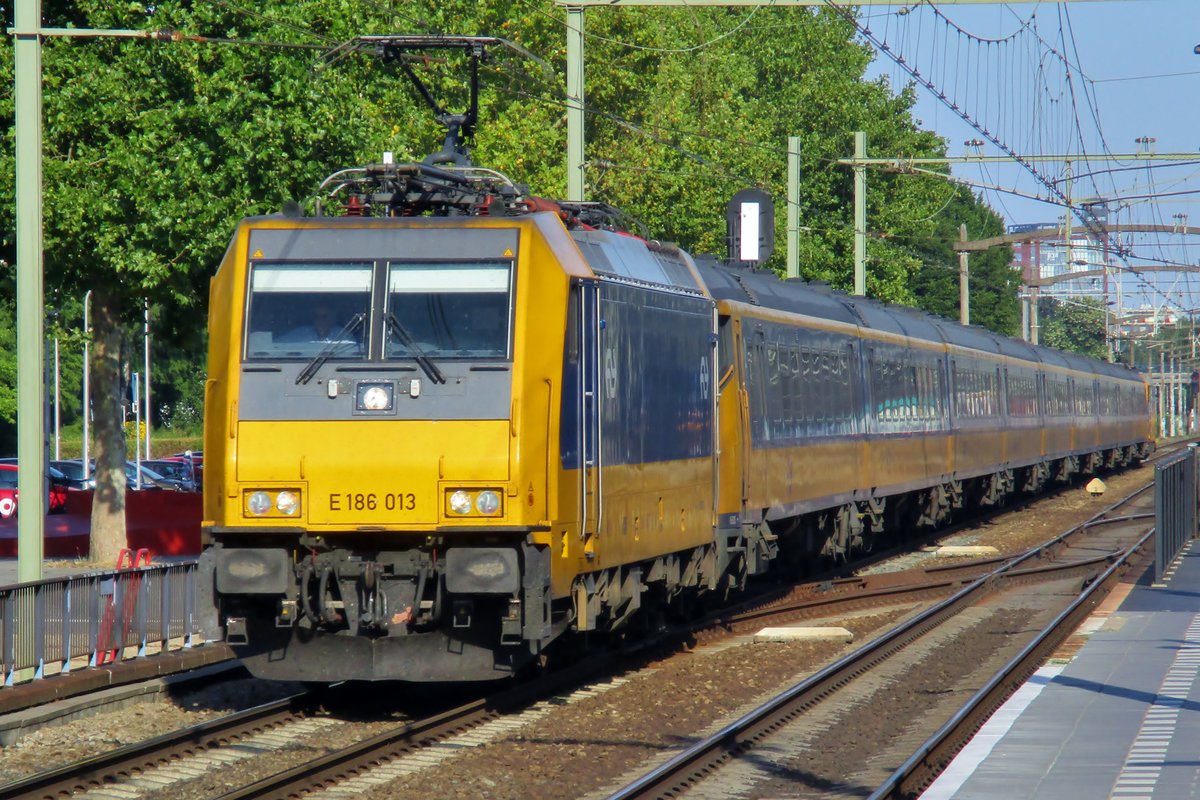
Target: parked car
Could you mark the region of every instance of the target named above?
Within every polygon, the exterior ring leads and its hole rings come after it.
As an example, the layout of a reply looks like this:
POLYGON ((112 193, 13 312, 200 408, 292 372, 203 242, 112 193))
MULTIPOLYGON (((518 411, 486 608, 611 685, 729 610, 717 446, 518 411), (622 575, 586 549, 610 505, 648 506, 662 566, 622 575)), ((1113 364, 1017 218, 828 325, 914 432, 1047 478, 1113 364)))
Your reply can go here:
POLYGON ((94 488, 94 480, 92 480, 92 470, 88 470, 86 478, 82 460, 77 459, 73 460, 56 460, 49 462, 51 467, 61 472, 69 487, 80 489, 94 488))
POLYGON ((142 462, 143 467, 150 469, 158 473, 168 480, 179 485, 184 491, 198 491, 200 487, 200 471, 195 464, 189 464, 185 458, 173 457, 154 459, 142 462))
MULTIPOLYGON (((53 482, 64 483, 68 481, 67 477, 59 470, 53 466, 53 462, 47 462, 47 474, 49 479, 53 482)), ((0 465, 18 466, 18 458, 14 457, 5 457, 0 459, 0 465)))
MULTIPOLYGON (((149 462, 141 461, 141 489, 167 489, 182 490, 182 486, 177 482, 171 480, 156 471, 145 466, 149 462)), ((127 488, 137 488, 138 464, 134 461, 126 461, 126 470, 127 488)))
MULTIPOLYGON (((18 483, 18 469, 15 464, 7 463, 0 463, 0 518, 9 518, 16 514, 19 496, 17 487, 18 483)), ((53 469, 49 486, 49 495, 48 512, 53 513, 62 510, 66 505, 67 488, 63 480, 56 480, 53 473, 57 473, 59 479, 63 478, 62 473, 53 469)))
MULTIPOLYGON (((51 462, 61 470, 66 470, 68 475, 63 475, 63 480, 70 485, 71 476, 78 476, 79 488, 95 488, 95 462, 92 460, 88 479, 84 485, 82 478, 83 472, 82 461, 78 459, 57 462, 51 462)), ((148 462, 143 461, 142 474, 142 489, 183 489, 180 484, 145 466, 148 462)), ((125 471, 128 488, 133 489, 137 487, 137 465, 135 461, 126 461, 125 471)))
POLYGON ((190 457, 195 465, 199 466, 203 464, 203 451, 187 451, 174 454, 168 458, 177 459, 186 459, 190 457))

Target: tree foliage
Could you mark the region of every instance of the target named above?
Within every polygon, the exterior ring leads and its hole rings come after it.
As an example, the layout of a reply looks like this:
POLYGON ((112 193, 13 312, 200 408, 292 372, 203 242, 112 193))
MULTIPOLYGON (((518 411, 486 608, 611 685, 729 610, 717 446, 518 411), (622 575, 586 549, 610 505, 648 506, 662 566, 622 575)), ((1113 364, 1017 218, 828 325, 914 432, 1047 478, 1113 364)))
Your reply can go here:
MULTIPOLYGON (((565 194, 565 12, 547 0, 479 4, 462 0, 415 0, 398 7, 344 0, 265 0, 250 8, 173 0, 155 3, 43 0, 44 22, 53 27, 168 30, 235 43, 53 38, 44 43, 44 188, 46 305, 62 312, 64 330, 79 325, 81 297, 94 291, 95 389, 107 397, 122 394, 143 301, 149 301, 162 361, 159 396, 168 408, 198 402, 207 283, 238 217, 274 213, 288 199, 310 198, 322 178, 337 169, 377 160, 383 150, 411 160, 436 149, 443 132, 396 67, 367 52, 338 50, 339 45, 363 34, 439 32, 503 36, 539 57, 539 62, 496 47, 484 69, 476 162, 504 171, 546 197, 565 194)), ((852 283, 852 173, 836 161, 850 154, 854 130, 867 131, 872 154, 943 156, 946 144, 912 119, 913 92, 863 77, 873 55, 843 16, 831 10, 765 8, 590 9, 587 16, 588 193, 643 219, 652 235, 704 253, 724 250, 724 205, 737 190, 756 185, 777 197, 777 242, 785 242, 786 140, 792 134, 802 140, 801 274, 846 290, 852 283)), ((956 315, 952 242, 962 221, 973 237, 999 233, 1002 221, 968 191, 936 179, 875 172, 870 175, 867 294, 956 315)), ((1005 253, 972 256, 973 319, 1007 334, 1015 330, 1016 304, 1005 253)), ((436 54, 414 64, 444 107, 461 111, 467 100, 465 63, 451 55, 436 54)), ((119 485, 116 404, 97 423, 99 455, 119 485)), ((0 181, 0 260, 14 263, 13 182, 0 181)), ((0 171, 13 175, 13 96, 0 90, 0 119, 9 123, 0 150, 0 171)), ((13 85, 12 42, 0 39, 0 87, 13 85)), ((13 347, 0 323, 0 379, 13 347)), ((12 420, 12 401, 0 380, 0 420, 12 420)), ((0 287, 11 290, 12 270, 5 267, 0 287)), ((11 25, 11 4, 0 0, 0 10, 11 25)), ((771 265, 783 265, 782 245, 771 265)), ((0 302, 0 322, 12 309, 0 302)))
POLYGON ((1101 301, 1091 298, 1072 299, 1066 302, 1060 302, 1050 298, 1041 298, 1038 303, 1039 342, 1044 345, 1103 360, 1107 358, 1107 348, 1105 332, 1105 307, 1101 301))

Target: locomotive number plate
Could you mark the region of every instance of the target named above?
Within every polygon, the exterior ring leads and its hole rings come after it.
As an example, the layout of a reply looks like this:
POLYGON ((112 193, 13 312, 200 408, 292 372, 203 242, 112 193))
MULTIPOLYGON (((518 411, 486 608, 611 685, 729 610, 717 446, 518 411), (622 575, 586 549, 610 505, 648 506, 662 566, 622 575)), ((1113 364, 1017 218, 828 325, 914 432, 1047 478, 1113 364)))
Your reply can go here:
POLYGON ((389 511, 416 511, 416 494, 401 492, 335 492, 328 495, 328 511, 333 512, 371 512, 380 510, 389 511))

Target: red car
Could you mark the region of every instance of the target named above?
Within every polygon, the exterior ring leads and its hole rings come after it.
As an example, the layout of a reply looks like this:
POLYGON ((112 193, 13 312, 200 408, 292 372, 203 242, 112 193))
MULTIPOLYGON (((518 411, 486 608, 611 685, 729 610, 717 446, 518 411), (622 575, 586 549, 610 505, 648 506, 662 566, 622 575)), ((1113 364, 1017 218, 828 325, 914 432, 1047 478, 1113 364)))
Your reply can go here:
MULTIPOLYGON (((17 482, 18 471, 16 466, 11 464, 0 464, 0 518, 11 518, 16 514, 18 497, 17 482)), ((67 490, 65 486, 55 481, 51 474, 48 512, 52 513, 60 511, 66 506, 67 490)))

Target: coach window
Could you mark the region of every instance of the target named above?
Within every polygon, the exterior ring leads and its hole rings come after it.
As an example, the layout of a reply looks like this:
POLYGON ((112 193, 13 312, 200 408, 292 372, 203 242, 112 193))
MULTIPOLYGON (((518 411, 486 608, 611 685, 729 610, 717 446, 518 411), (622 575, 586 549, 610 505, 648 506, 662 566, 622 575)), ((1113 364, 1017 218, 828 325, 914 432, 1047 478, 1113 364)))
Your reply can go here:
POLYGON ((801 416, 809 426, 816 421, 818 415, 815 405, 819 396, 819 392, 816 386, 816 377, 812 368, 812 352, 806 348, 801 348, 798 357, 799 361, 798 366, 802 388, 801 397, 801 416))
POLYGON ((512 272, 510 261, 496 262, 394 262, 389 265, 388 296, 385 314, 385 357, 402 359, 415 357, 492 359, 510 357, 511 288, 512 272))
POLYGON ((251 360, 310 359, 324 350, 331 359, 358 359, 366 357, 366 338, 369 327, 373 263, 299 262, 259 262, 251 265, 247 311, 245 358, 251 360))
POLYGON ((731 318, 727 316, 721 316, 719 322, 717 351, 719 391, 722 391, 733 374, 733 339, 731 318))

